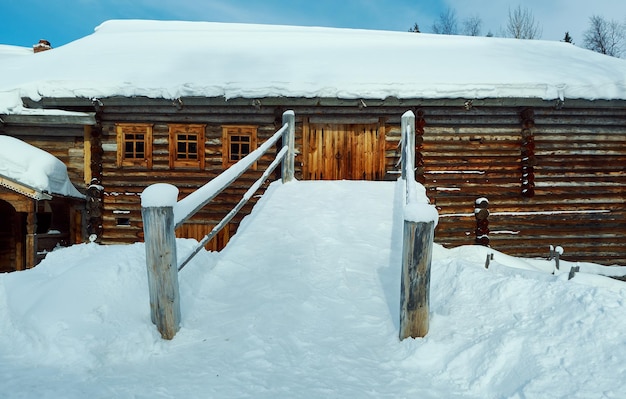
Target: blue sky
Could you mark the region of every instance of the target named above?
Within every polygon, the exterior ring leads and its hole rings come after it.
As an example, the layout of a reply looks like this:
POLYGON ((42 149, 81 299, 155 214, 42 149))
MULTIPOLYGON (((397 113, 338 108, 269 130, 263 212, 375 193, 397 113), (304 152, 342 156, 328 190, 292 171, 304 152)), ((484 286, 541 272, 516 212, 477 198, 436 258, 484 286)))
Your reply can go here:
POLYGON ((483 35, 490 31, 497 34, 506 23, 509 9, 520 5, 531 10, 543 29, 541 38, 547 40, 560 40, 568 30, 575 41, 582 44, 582 36, 591 15, 597 14, 608 18, 626 22, 626 0, 532 0, 519 1, 511 0, 0 0, 0 44, 10 44, 30 47, 41 39, 47 39, 54 46, 59 46, 92 33, 95 27, 105 20, 121 19, 199 20, 204 21, 307 25, 407 31, 416 21, 423 32, 429 32, 438 15, 449 7, 455 10, 459 20, 472 16, 479 16, 483 22, 483 35))

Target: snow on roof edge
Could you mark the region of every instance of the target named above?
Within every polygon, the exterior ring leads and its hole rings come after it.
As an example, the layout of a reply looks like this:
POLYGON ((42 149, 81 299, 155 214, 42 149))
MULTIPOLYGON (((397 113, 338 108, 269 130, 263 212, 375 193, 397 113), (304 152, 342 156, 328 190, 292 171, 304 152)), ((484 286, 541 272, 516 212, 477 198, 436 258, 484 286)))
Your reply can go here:
POLYGON ((568 99, 605 100, 626 99, 626 61, 605 56, 564 43, 547 41, 420 34, 406 32, 300 26, 202 22, 136 20, 109 20, 96 27, 93 34, 34 57, 17 57, 24 68, 14 68, 19 73, 25 70, 25 77, 2 83, 3 69, 0 65, 0 86, 17 87, 21 95, 36 100, 42 97, 85 97, 140 96, 171 99, 190 96, 237 98, 286 97, 358 99, 362 98, 437 99, 536 98, 545 100, 568 99), (384 58, 371 55, 386 54, 384 58))
POLYGON ((34 146, 14 137, 4 135, 0 135, 0 174, 17 183, 44 193, 84 199, 86 197, 76 189, 68 177, 66 165, 51 154, 34 146))

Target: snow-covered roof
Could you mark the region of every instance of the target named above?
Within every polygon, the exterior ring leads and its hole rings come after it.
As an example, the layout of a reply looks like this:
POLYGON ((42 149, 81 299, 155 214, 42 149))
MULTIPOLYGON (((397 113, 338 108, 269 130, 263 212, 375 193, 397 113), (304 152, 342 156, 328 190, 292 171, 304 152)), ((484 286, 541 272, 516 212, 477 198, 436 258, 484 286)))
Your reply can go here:
POLYGON ((274 96, 359 98, 382 99, 389 97, 406 98, 503 98, 508 97, 550 99, 626 99, 626 60, 606 56, 565 43, 548 41, 418 34, 414 33, 330 28, 173 21, 113 20, 98 26, 93 34, 63 46, 28 57, 17 57, 0 66, 0 92, 19 87, 19 94, 36 100, 42 97, 76 97, 145 96, 155 98, 173 98, 192 96, 256 98, 274 96))
POLYGON ((39 199, 37 195, 43 193, 80 198, 85 198, 73 185, 69 179, 66 166, 63 162, 49 153, 13 137, 0 135, 0 182, 12 189, 16 187, 13 183, 36 190, 34 198, 39 199))

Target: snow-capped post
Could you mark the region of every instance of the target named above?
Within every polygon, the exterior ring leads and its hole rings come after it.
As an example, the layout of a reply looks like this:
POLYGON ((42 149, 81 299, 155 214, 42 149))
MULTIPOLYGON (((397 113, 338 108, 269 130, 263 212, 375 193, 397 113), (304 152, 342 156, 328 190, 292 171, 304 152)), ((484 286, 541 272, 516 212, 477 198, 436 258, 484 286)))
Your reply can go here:
POLYGON ((285 183, 294 179, 295 160, 295 113, 292 111, 285 111, 282 117, 283 125, 287 124, 289 126, 284 133, 282 143, 288 147, 287 153, 282 162, 282 182, 285 183))
POLYGON ((424 187, 415 181, 415 115, 409 110, 402 117, 402 180, 404 184, 406 196, 404 210, 402 261, 400 319, 400 327, 399 336, 400 340, 410 337, 423 337, 427 334, 429 326, 429 301, 430 273, 435 224, 438 216, 435 207, 429 204, 426 196, 424 187), (424 192, 418 196, 419 189, 424 192))
POLYGON ((181 317, 177 262, 174 210, 177 201, 178 189, 172 185, 159 182, 148 187, 141 193, 141 204, 145 244, 151 313, 151 319, 164 339, 171 340, 179 329, 181 317))
POLYGON ((474 212, 476 220, 475 239, 475 243, 481 245, 488 247, 490 245, 489 232, 489 208, 488 210, 489 203, 488 198, 482 197, 475 200, 475 204, 474 212))
POLYGON ((550 245, 550 250, 548 260, 550 260, 554 259, 555 261, 555 268, 552 274, 556 274, 556 270, 559 270, 560 266, 560 257, 563 253, 564 251, 562 247, 558 246, 554 247, 553 245, 550 245))

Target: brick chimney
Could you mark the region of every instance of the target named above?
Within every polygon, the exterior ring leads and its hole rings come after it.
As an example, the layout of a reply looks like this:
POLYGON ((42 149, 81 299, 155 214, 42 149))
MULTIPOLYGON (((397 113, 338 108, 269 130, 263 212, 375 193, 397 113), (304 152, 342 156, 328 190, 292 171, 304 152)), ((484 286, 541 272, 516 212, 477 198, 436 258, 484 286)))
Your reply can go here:
POLYGON ((49 41, 42 39, 41 38, 37 44, 33 45, 33 49, 34 53, 36 53, 52 49, 52 47, 49 41))

